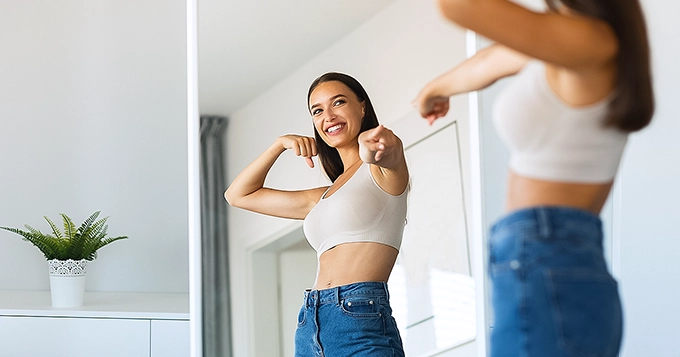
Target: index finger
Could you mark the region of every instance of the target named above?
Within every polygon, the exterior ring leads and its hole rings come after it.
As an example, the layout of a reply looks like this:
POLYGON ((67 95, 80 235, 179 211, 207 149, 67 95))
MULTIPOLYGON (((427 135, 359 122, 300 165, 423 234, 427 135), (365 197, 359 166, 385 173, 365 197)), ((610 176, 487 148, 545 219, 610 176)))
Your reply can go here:
POLYGON ((371 140, 372 139, 375 139, 379 137, 381 135, 384 128, 385 127, 381 124, 374 128, 370 135, 371 140))

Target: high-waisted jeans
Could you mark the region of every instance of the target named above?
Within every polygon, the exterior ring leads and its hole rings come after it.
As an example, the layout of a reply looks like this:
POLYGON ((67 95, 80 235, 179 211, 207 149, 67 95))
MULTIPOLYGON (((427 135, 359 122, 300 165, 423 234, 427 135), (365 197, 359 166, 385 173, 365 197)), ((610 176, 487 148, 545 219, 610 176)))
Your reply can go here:
POLYGON ((389 293, 385 282, 362 282, 321 290, 309 290, 305 292, 303 305, 299 313, 297 329, 295 335, 295 357, 381 357, 404 356, 402 342, 389 303, 389 293))
POLYGON ((494 322, 491 335, 491 357, 613 357, 618 354, 622 335, 622 313, 617 283, 608 272, 603 254, 601 219, 586 211, 563 207, 536 207, 516 211, 499 220, 491 229, 489 270, 493 284, 492 299, 494 322))

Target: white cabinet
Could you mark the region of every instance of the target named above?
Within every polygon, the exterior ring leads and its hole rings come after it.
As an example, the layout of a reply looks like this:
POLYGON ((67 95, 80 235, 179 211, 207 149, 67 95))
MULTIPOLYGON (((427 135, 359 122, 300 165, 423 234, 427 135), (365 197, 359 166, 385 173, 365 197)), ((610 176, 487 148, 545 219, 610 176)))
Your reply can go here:
POLYGON ((151 320, 151 350, 150 357, 190 357, 190 342, 189 344, 190 329, 188 321, 168 320, 151 320))
POLYGON ((190 353, 189 330, 188 294, 109 293, 86 293, 84 307, 69 309, 51 308, 49 292, 37 291, 0 291, 0 356, 40 357, 46 356, 61 357, 188 357, 190 353))
POLYGON ((2 345, 2 355, 10 356, 35 357, 41 356, 98 357, 149 357, 149 320, 113 319, 71 318, 0 316, 0 345, 2 345))

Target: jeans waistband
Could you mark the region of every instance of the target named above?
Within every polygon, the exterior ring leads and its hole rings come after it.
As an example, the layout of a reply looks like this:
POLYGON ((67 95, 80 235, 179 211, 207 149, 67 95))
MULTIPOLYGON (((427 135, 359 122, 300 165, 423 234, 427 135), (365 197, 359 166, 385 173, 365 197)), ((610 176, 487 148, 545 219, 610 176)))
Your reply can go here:
POLYGON ((363 295, 378 297, 382 297, 389 301, 389 293, 387 283, 383 282, 359 282, 321 290, 315 290, 307 289, 304 294, 305 306, 320 304, 336 304, 350 296, 363 295))
POLYGON ((588 211, 576 208, 555 206, 541 206, 537 207, 526 208, 511 212, 497 221, 491 228, 491 235, 496 234, 501 230, 515 226, 530 225, 536 228, 540 236, 546 238, 553 237, 553 232, 564 230, 580 230, 592 232, 602 230, 602 221, 598 216, 588 211))

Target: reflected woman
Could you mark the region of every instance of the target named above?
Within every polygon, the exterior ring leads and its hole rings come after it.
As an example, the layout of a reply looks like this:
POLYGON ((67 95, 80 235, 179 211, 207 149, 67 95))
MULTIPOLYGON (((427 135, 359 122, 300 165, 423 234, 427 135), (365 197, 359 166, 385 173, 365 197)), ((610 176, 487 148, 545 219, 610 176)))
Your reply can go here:
POLYGON ((296 135, 283 135, 238 175, 225 193, 226 200, 233 206, 272 216, 304 220, 304 232, 311 246, 317 251, 318 267, 314 288, 306 291, 299 315, 295 341, 295 356, 404 356, 402 342, 391 312, 387 282, 400 248, 405 220, 409 177, 401 140, 389 130, 379 124, 369 97, 360 83, 350 76, 339 73, 326 73, 312 83, 308 92, 308 108, 313 120, 315 138, 296 135), (304 158, 310 167, 315 167, 311 157, 318 155, 323 169, 332 182, 331 186, 295 191, 286 191, 263 187, 265 178, 278 157, 287 149, 304 158))
POLYGON ((495 100, 494 123, 511 152, 506 213, 490 230, 490 267, 494 321, 491 337, 491 356, 617 356, 622 334, 622 313, 617 284, 607 270, 602 249, 602 224, 598 216, 610 192, 629 133, 643 128, 650 122, 654 109, 648 42, 643 15, 638 0, 547 0, 548 12, 538 14, 508 0, 439 0, 441 11, 450 20, 497 42, 426 85, 416 99, 421 115, 431 123, 448 112, 450 96, 483 88, 506 76, 518 75, 495 100))

